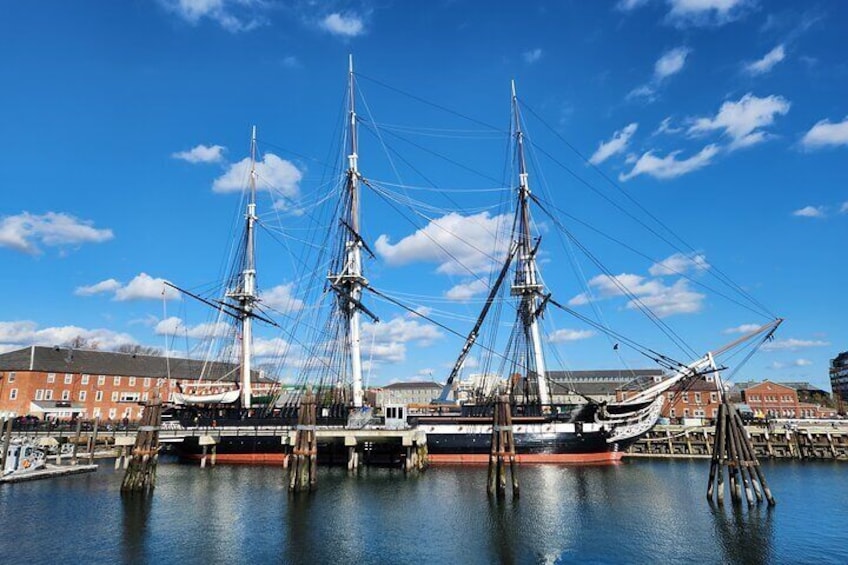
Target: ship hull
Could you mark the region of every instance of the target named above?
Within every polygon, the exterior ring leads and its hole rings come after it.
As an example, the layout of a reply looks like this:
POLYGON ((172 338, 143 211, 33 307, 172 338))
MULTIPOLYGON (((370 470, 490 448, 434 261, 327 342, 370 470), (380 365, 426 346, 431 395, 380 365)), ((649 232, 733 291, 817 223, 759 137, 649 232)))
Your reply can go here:
MULTIPOLYGON (((607 442, 608 435, 601 425, 589 424, 558 423, 540 422, 515 426, 516 462, 523 464, 549 463, 562 464, 601 464, 618 462, 631 441, 607 442)), ((475 465, 487 463, 491 449, 491 421, 466 421, 459 423, 422 422, 412 429, 425 433, 429 462, 435 465, 475 465)), ((288 448, 279 434, 264 434, 260 433, 235 436, 221 435, 215 448, 216 463, 268 465, 282 464, 288 448)), ((405 453, 399 438, 382 442, 361 442, 360 447, 367 450, 366 462, 390 465, 401 461, 405 453)), ((320 438, 318 446, 319 462, 332 464, 344 464, 347 460, 348 450, 341 438, 320 438)), ((205 455, 198 437, 186 437, 184 441, 175 446, 178 455, 184 460, 201 460, 205 455)), ((207 447, 205 457, 212 458, 212 447, 207 447)))

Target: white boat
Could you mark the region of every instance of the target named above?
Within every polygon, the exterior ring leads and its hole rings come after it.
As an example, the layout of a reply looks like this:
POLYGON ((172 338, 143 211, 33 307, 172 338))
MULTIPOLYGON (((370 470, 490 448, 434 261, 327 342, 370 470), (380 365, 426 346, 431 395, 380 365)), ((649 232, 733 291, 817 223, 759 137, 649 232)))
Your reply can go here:
POLYGON ((4 460, 2 476, 9 477, 23 475, 42 469, 46 466, 46 454, 34 444, 27 440, 15 440, 10 444, 4 460))

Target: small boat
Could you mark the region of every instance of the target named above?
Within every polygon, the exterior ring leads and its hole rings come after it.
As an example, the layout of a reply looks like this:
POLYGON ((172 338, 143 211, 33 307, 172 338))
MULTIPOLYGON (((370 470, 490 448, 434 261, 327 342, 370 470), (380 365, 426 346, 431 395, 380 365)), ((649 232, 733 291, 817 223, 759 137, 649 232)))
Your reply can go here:
POLYGON ((4 478, 23 475, 45 468, 46 464, 46 454, 34 444, 27 440, 16 440, 11 443, 6 454, 2 475, 4 478))

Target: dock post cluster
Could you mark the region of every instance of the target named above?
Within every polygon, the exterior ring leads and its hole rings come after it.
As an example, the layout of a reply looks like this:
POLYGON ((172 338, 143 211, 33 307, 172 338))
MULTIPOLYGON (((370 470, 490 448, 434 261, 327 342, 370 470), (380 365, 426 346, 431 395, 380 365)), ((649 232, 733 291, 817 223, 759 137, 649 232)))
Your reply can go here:
POLYGON ((519 486, 516 468, 516 459, 514 437, 512 422, 511 410, 508 397, 500 396, 494 407, 492 431, 491 451, 489 459, 487 492, 491 495, 495 494, 499 497, 504 497, 507 488, 506 473, 506 465, 508 459, 511 480, 513 497, 519 497, 519 486))
POLYGON ((723 504, 724 498, 724 473, 726 467, 728 477, 731 499, 734 504, 741 504, 743 492, 749 506, 753 506, 755 496, 757 503, 762 503, 764 496, 770 506, 774 506, 776 502, 769 488, 738 410, 725 397, 720 405, 716 427, 715 442, 713 447, 707 493, 708 500, 723 504))
POLYGON ((316 426, 317 417, 316 406, 316 401, 311 389, 308 389, 302 400, 298 412, 298 422, 295 439, 294 449, 292 453, 292 461, 289 467, 289 490, 293 492, 298 491, 310 491, 314 489, 317 483, 317 449, 316 426))
POLYGON ((162 402, 157 389, 153 389, 150 401, 146 404, 128 468, 124 477, 121 489, 122 493, 148 492, 154 490, 159 448, 159 432, 161 424, 161 414, 162 402))

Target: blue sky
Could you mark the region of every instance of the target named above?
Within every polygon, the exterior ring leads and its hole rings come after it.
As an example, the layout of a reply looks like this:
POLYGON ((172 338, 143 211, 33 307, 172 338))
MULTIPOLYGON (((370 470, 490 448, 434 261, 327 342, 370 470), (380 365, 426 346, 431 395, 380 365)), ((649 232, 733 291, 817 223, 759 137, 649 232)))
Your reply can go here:
MULTIPOLYGON (((326 190, 341 156, 338 120, 343 107, 348 53, 356 58, 359 117, 372 125, 362 136, 360 171, 386 194, 363 194, 363 234, 377 254, 365 269, 374 286, 423 308, 462 334, 469 330, 483 293, 477 278, 491 270, 491 262, 467 246, 450 247, 450 258, 431 239, 447 231, 488 246, 516 182, 509 153, 510 80, 515 78, 530 141, 530 183, 536 195, 570 216, 563 220, 621 281, 699 352, 740 335, 736 330, 768 319, 710 292, 717 269, 787 321, 773 341, 737 377, 827 383, 827 361, 848 346, 842 306, 848 270, 842 252, 848 229, 848 44, 844 37, 848 6, 837 2, 758 2, 750 0, 627 0, 616 2, 276 2, 269 0, 163 0, 159 1, 5 3, 2 21, 2 103, 0 249, 2 259, 0 349, 59 344, 79 335, 110 348, 129 342, 187 352, 209 319, 201 309, 169 295, 163 308, 161 279, 195 289, 209 287, 221 274, 242 209, 241 193, 251 125, 258 125, 264 218, 289 249, 260 242, 260 283, 266 302, 287 313, 310 311, 303 269, 292 254, 315 218, 308 212, 326 190), (609 206, 600 193, 650 223, 633 199, 686 241, 683 256, 609 206), (429 203, 396 219, 387 203, 388 193, 429 203), (583 221, 643 252, 637 256, 583 226, 583 221)), ((461 344, 455 336, 372 299, 382 323, 365 328, 370 383, 426 378, 443 380, 461 344)), ((541 270, 555 297, 664 352, 670 345, 584 256, 572 272, 554 222, 536 210, 537 229, 543 234, 541 270)), ((648 362, 629 351, 613 353, 610 341, 566 315, 546 316, 552 369, 647 367, 648 362)), ((257 349, 266 355, 292 337, 263 328, 257 349)), ((291 377, 298 362, 294 352, 283 376, 291 377)))

